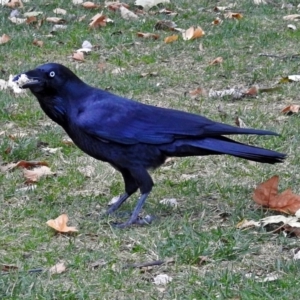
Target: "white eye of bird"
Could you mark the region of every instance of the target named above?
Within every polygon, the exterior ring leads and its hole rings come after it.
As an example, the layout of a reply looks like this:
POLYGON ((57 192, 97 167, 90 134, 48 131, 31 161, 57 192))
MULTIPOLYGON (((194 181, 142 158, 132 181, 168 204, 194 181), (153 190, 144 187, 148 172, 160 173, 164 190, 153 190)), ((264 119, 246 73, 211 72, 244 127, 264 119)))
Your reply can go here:
POLYGON ((52 70, 49 74, 49 76, 53 78, 55 76, 55 72, 53 71, 52 70))

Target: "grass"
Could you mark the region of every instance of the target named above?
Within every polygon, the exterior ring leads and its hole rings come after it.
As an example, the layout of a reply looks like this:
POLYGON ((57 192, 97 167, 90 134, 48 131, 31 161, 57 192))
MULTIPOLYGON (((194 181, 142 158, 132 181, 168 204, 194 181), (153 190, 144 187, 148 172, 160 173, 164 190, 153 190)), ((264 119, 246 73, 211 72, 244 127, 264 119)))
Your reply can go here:
MULTIPOLYGON (((65 1, 39 1, 33 8, 49 16, 54 16, 53 9, 59 7, 67 10, 67 30, 56 33, 53 38, 46 38, 53 25, 45 23, 39 28, 29 25, 14 25, 7 18, 11 11, 7 8, 1 7, 0 34, 6 33, 12 37, 10 42, 0 46, 0 78, 4 79, 48 61, 55 61, 67 65, 88 83, 143 102, 202 114, 217 121, 233 124, 236 114, 250 127, 269 129, 281 133, 281 137, 236 137, 241 141, 284 152, 289 156, 284 164, 268 166, 225 156, 177 159, 152 173, 156 185, 144 209, 144 213, 158 216, 153 225, 145 227, 134 227, 124 230, 115 229, 109 224, 117 218, 99 218, 110 199, 123 191, 122 177, 109 166, 88 157, 75 147, 63 143, 66 134, 46 117, 31 94, 18 98, 7 90, 0 92, 0 145, 0 161, 6 163, 21 160, 46 160, 57 175, 42 179, 34 191, 20 192, 25 185, 21 169, 0 174, 1 193, 0 244, 0 264, 11 264, 19 268, 0 275, 0 299, 244 299, 298 299, 300 264, 292 259, 291 250, 298 247, 297 239, 253 229, 241 231, 234 226, 244 218, 257 220, 273 213, 259 208, 252 202, 252 193, 255 186, 275 174, 281 175, 280 190, 291 186, 295 193, 299 193, 299 116, 281 116, 280 110, 290 104, 299 103, 299 87, 297 83, 283 84, 280 91, 259 94, 257 98, 239 100, 202 98, 190 99, 187 92, 198 87, 219 90, 229 87, 249 87, 254 84, 264 87, 275 86, 281 77, 298 73, 300 62, 296 59, 283 59, 260 56, 260 53, 289 56, 297 53, 300 30, 289 31, 282 16, 297 12, 281 9, 281 5, 255 5, 250 1, 239 1, 234 10, 243 12, 243 20, 226 20, 219 26, 210 25, 217 15, 210 1, 179 0, 167 6, 180 14, 174 19, 178 27, 185 28, 199 24, 207 33, 201 40, 187 41, 179 40, 171 44, 164 44, 163 38, 173 33, 161 31, 158 41, 137 38, 136 31, 155 32, 154 26, 157 20, 170 18, 160 15, 143 16, 139 21, 124 21, 117 12, 103 11, 116 22, 104 28, 88 30, 88 20, 98 11, 89 11, 65 1), (74 236, 55 234, 44 222, 67 212, 71 224, 79 227, 79 234, 74 236), (80 48, 84 39, 99 47, 83 63, 73 62, 69 57, 75 49, 80 48), (143 270, 122 268, 126 264, 144 262, 172 258, 175 262, 143 270), (64 273, 53 275, 46 271, 39 273, 27 273, 34 268, 46 270, 60 261, 65 261, 68 270, 64 273), (158 274, 168 274, 174 280, 165 286, 155 286, 152 279, 158 274), (177 209, 166 207, 158 202, 164 198, 176 198, 179 204, 177 209), (91 166, 96 169, 90 178, 83 175, 77 168, 91 166), (280 278, 269 282, 259 282, 255 275, 261 279, 275 272, 280 278), (225 58, 222 66, 208 66, 209 61, 219 56, 225 58), (42 149, 45 144, 51 148, 62 147, 56 154, 47 154, 42 149), (32 46, 33 36, 44 41, 44 48, 32 46), (140 77, 142 72, 159 72, 157 77, 140 77), (100 63, 106 63, 106 72, 100 72, 96 66, 100 63), (118 67, 126 69, 123 73, 115 75, 111 72, 118 67), (104 263, 97 268, 91 268, 91 263, 100 260, 104 263), (80 23, 76 18, 85 14, 87 19, 80 23), (199 51, 199 42, 203 44, 203 51, 199 51), (199 263, 204 255, 208 260, 199 263), (218 112, 220 106, 225 115, 218 112), (17 136, 13 141, 9 135, 17 136)), ((122 207, 122 211, 129 211, 134 207, 136 196, 122 207)), ((33 4, 28 2, 23 11, 29 10, 33 4)), ((217 5, 229 5, 224 0, 217 5)))

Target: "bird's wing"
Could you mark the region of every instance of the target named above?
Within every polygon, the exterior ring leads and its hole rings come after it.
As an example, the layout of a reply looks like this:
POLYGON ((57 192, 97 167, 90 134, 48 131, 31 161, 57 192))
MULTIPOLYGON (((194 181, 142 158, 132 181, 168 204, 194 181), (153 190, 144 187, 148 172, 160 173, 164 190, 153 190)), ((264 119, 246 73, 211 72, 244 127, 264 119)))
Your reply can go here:
POLYGON ((173 142, 175 139, 198 138, 209 136, 219 136, 225 134, 276 134, 268 131, 241 128, 219 123, 198 115, 176 110, 152 106, 143 104, 110 94, 108 98, 85 106, 85 109, 80 113, 76 119, 77 126, 87 134, 91 135, 95 138, 124 144, 146 143, 151 144, 161 144, 173 142))

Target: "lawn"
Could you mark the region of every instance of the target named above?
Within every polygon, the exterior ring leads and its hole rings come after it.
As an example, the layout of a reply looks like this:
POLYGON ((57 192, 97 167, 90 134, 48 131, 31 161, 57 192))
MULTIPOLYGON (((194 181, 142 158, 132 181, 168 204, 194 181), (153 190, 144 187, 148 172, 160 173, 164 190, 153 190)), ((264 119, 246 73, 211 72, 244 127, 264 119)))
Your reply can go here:
MULTIPOLYGON (((290 187, 296 194, 300 194, 299 179, 299 114, 285 115, 280 111, 290 104, 299 104, 299 82, 279 83, 282 77, 299 74, 299 47, 300 29, 292 30, 286 26, 292 24, 299 28, 297 21, 283 20, 284 15, 298 14, 297 1, 290 1, 291 7, 283 7, 275 1, 256 6, 252 0, 230 1, 203 1, 179 0, 154 8, 136 20, 124 20, 118 11, 108 10, 101 1, 98 9, 86 9, 69 1, 41 1, 24 2, 24 7, 18 9, 20 19, 27 11, 41 11, 36 23, 15 25, 9 19, 12 9, 0 5, 0 35, 10 35, 10 41, 0 45, 0 79, 8 80, 10 74, 15 75, 47 62, 63 63, 89 84, 144 103, 183 110, 204 115, 214 120, 234 125, 237 116, 249 127, 270 130, 280 133, 280 137, 236 136, 236 140, 286 153, 288 157, 284 163, 274 165, 260 164, 228 156, 190 157, 171 160, 159 169, 151 172, 155 185, 143 210, 143 215, 155 215, 156 219, 148 226, 119 229, 112 226, 115 221, 125 220, 136 203, 137 195, 121 207, 126 216, 102 216, 110 200, 123 192, 123 182, 120 174, 105 163, 90 158, 66 140, 68 136, 60 127, 47 118, 30 92, 20 96, 8 89, 0 90, 0 165, 21 161, 45 161, 56 175, 41 178, 32 190, 28 188, 21 168, 0 172, 0 299, 257 299, 299 299, 299 261, 293 259, 293 251, 299 247, 298 238, 279 232, 269 232, 264 228, 237 229, 236 225, 244 219, 257 221, 276 212, 263 209, 254 203, 251 197, 256 186, 277 173, 280 177, 280 191, 290 187), (191 97, 190 92, 200 88, 208 91, 221 91, 230 88, 247 90, 253 85, 274 90, 238 99, 230 97, 211 97, 201 94, 191 97), (155 29, 155 24, 162 20, 173 20, 178 28, 187 29, 192 26, 199 26, 206 32, 202 38, 185 41, 179 32, 155 29), (70 226, 76 226, 78 234, 59 234, 45 224, 50 219, 54 219, 63 213, 68 214, 70 226), (72 55, 86 40, 95 46, 83 62, 73 60, 72 55), (114 21, 105 27, 89 28, 90 18, 101 12, 114 21), (57 16, 65 20, 66 29, 52 32, 54 24, 41 19, 57 16), (59 274, 51 274, 48 269, 63 261, 67 269, 59 274), (158 285, 154 283, 156 275, 165 274, 173 279, 169 283, 158 285), (141 268, 131 265, 162 260, 164 264, 141 268), (166 198, 176 198, 178 205, 174 208, 159 202, 166 198), (158 33, 159 39, 137 37, 137 32, 158 33), (228 11, 243 14, 241 19, 230 19, 223 16, 228 11), (157 12, 165 7, 178 14, 172 17, 157 12), (164 38, 177 33, 179 40, 165 44, 164 38), (227 6, 237 4, 224 12, 214 10, 215 6, 227 6), (54 14, 55 7, 64 9, 68 12, 63 16, 54 14), (221 64, 209 65, 217 57, 224 58, 221 64), (211 24, 218 17, 224 21, 218 25, 211 24), (34 39, 44 42, 42 47, 33 44, 34 39)), ((127 1, 132 11, 136 8, 133 1, 127 1)))

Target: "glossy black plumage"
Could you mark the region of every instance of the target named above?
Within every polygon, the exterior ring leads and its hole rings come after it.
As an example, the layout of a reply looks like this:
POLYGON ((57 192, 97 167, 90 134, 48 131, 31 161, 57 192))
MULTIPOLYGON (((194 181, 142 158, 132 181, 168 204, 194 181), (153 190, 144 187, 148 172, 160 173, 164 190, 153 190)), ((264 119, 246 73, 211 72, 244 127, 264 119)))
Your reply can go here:
MULTIPOLYGON (((278 135, 270 131, 241 128, 212 121, 202 116, 181 111, 147 105, 121 97, 100 89, 92 87, 83 82, 71 71, 63 65, 52 63, 48 63, 25 73, 31 81, 22 85, 23 88, 29 88, 36 97, 45 113, 54 121, 62 126, 77 146, 89 155, 95 158, 109 163, 122 174, 125 185, 125 192, 114 205, 108 209, 108 213, 114 212, 128 197, 139 189, 142 194, 130 218, 123 226, 127 226, 136 222, 140 211, 154 183, 146 169, 159 167, 169 157, 197 156, 219 154, 227 154, 246 159, 264 163, 276 163, 284 160, 285 154, 236 142, 224 136, 238 134, 278 135)), ((14 80, 19 80, 19 74, 14 80)))

